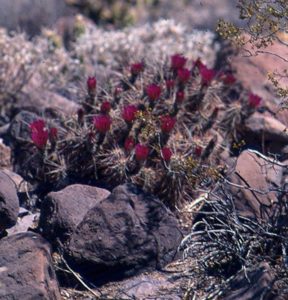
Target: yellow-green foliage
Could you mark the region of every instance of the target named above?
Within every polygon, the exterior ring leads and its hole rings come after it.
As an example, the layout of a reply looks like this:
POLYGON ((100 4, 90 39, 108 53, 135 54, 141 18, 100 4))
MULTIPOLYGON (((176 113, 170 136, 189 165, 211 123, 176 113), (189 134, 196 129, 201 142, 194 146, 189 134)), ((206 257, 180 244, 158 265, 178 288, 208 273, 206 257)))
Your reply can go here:
MULTIPOLYGON (((264 1, 238 0, 239 15, 240 19, 244 20, 244 27, 237 26, 224 20, 219 20, 217 30, 220 36, 231 41, 235 45, 238 47, 242 47, 249 43, 253 45, 256 49, 261 49, 266 48, 276 42, 279 42, 284 45, 288 46, 287 41, 287 31, 288 11, 287 0, 264 1)), ((287 107, 287 100, 284 99, 288 97, 288 87, 281 86, 280 80, 287 77, 288 75, 286 70, 280 74, 271 70, 272 72, 268 74, 268 78, 272 83, 276 89, 278 95, 284 98, 283 104, 284 102, 283 108, 287 107)), ((282 58, 287 62, 284 57, 282 58)))

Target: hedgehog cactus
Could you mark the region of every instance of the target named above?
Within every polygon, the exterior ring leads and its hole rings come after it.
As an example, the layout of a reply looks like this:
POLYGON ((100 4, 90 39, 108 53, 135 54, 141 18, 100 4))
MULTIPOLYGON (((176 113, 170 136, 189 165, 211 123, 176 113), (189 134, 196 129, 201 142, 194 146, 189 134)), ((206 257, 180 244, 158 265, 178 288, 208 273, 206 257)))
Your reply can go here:
MULTIPOLYGON (((219 126, 219 109, 212 100, 216 98, 217 92, 231 87, 235 81, 231 73, 222 73, 218 76, 216 71, 208 68, 199 60, 192 62, 180 54, 175 54, 168 60, 155 64, 147 62, 135 62, 125 69, 122 77, 109 82, 109 89, 97 89, 97 79, 90 76, 87 81, 87 99, 83 103, 83 108, 78 111, 76 116, 70 120, 65 122, 58 120, 59 128, 64 127, 58 132, 50 129, 50 144, 55 143, 54 151, 58 160, 64 161, 66 175, 75 178, 93 179, 103 182, 109 187, 126 182, 132 182, 157 195, 173 207, 185 200, 191 199, 194 189, 205 183, 218 178, 217 168, 213 167, 213 159, 211 155, 217 143, 217 137, 212 130, 222 130, 219 126)), ((44 138, 38 141, 35 126, 31 123, 32 142, 42 151, 46 146, 49 136, 48 132, 44 132, 44 138)), ((244 103, 244 111, 250 111, 258 106, 259 99, 252 95, 244 103)), ((238 121, 224 122, 222 119, 222 124, 236 126, 238 121)))

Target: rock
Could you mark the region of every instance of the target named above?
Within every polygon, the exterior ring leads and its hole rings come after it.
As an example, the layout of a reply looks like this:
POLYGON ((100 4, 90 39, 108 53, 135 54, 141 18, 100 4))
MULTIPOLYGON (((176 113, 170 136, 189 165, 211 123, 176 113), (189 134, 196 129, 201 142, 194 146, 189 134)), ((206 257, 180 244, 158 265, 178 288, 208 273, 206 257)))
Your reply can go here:
POLYGON ((231 192, 235 200, 235 206, 241 215, 259 218, 266 220, 273 214, 273 207, 277 200, 277 193, 268 189, 281 188, 282 176, 285 165, 281 166, 273 163, 273 160, 267 157, 266 159, 260 157, 256 154, 249 151, 243 151, 238 158, 235 169, 235 173, 231 176, 230 181, 235 184, 242 186, 244 186, 239 188, 235 186, 231 187, 231 192), (250 192, 249 188, 255 190, 250 192))
POLYGON ((9 299, 19 299, 23 300, 40 299, 55 300, 60 299, 60 296, 58 284, 55 273, 53 268, 49 244, 40 236, 34 233, 29 232, 25 233, 20 233, 5 238, 0 241, 0 300, 9 299))
POLYGON ((5 168, 11 168, 11 149, 3 143, 2 139, 0 139, 0 169, 5 168))
POLYGON ((278 120, 268 114, 261 114, 256 112, 248 118, 245 122, 245 131, 252 134, 257 137, 261 140, 267 140, 273 142, 278 142, 284 144, 288 144, 288 136, 287 127, 278 120))
POLYGON ((0 171, 0 232, 5 229, 9 228, 16 224, 17 219, 19 210, 19 202, 15 185, 14 183, 9 176, 2 171, 0 171))
MULTIPOLYGON (((236 71, 235 75, 245 89, 261 96, 263 100, 262 105, 267 107, 271 113, 271 116, 274 116, 287 127, 288 125, 288 109, 280 110, 281 100, 276 94, 272 85, 268 78, 267 74, 275 71, 282 75, 286 68, 281 57, 287 57, 288 51, 287 46, 280 42, 274 40, 272 45, 267 46, 264 53, 256 55, 255 50, 259 50, 254 47, 254 50, 250 44, 245 45, 245 49, 249 51, 252 55, 247 55, 248 52, 240 53, 229 58, 232 68, 236 71)), ((286 87, 288 82, 287 78, 281 78, 281 86, 286 87)))
POLYGON ((43 202, 41 209, 41 214, 39 224, 43 234, 48 240, 54 243, 59 239, 63 244, 75 230, 77 226, 83 219, 86 213, 100 201, 104 199, 110 195, 110 192, 104 189, 85 185, 75 184, 76 185, 71 185, 58 192, 52 192, 47 195, 43 202))
POLYGON ((97 204, 88 212, 71 237, 66 253, 71 263, 81 272, 95 280, 100 274, 101 280, 105 280, 105 276, 113 277, 124 276, 135 274, 141 271, 157 269, 161 268, 173 260, 182 237, 177 220, 171 212, 157 199, 151 195, 145 193, 131 184, 127 184, 116 187, 110 196, 97 204))
POLYGON ((183 282, 183 280, 176 279, 170 280, 168 275, 158 272, 153 272, 142 274, 126 279, 116 282, 112 282, 105 285, 100 289, 102 295, 109 295, 111 299, 120 299, 124 300, 137 299, 178 300, 183 299, 183 292, 181 289, 181 284, 188 284, 188 282, 183 282))
POLYGON ((236 277, 230 282, 229 287, 229 291, 225 292, 224 296, 220 297, 221 300, 244 300, 251 299, 255 300, 266 299, 284 300, 286 298, 281 298, 281 296, 277 295, 276 291, 270 290, 273 285, 274 276, 272 275, 272 271, 270 267, 267 263, 262 263, 258 266, 253 268, 254 269, 247 270, 247 275, 242 271, 236 275, 236 277), (249 278, 250 282, 246 279, 249 278))
POLYGON ((24 215, 19 215, 16 225, 11 228, 6 230, 8 234, 8 236, 19 233, 26 232, 31 228, 36 228, 37 220, 39 220, 39 213, 31 214, 32 213, 28 213, 24 215))
POLYGON ((67 115, 77 112, 80 106, 76 103, 56 93, 41 89, 42 88, 34 84, 30 84, 25 86, 23 90, 24 92, 19 96, 19 100, 16 105, 14 109, 20 110, 26 107, 33 107, 36 112, 41 113, 47 110, 53 110, 57 113, 61 115, 66 114, 67 115))
POLYGON ((17 30, 26 31, 30 35, 39 34, 42 26, 50 26, 54 24, 58 17, 68 13, 70 11, 65 5, 64 1, 52 0, 47 1, 43 0, 14 0, 12 1, 0 0, 0 5, 1 9, 0 14, 0 26, 5 27, 10 30, 17 30))

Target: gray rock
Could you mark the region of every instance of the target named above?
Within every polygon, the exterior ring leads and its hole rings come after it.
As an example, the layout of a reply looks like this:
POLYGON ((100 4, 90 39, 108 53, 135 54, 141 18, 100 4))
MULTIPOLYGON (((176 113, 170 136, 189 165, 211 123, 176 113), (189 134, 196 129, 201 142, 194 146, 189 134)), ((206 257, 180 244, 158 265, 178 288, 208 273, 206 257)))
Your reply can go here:
POLYGON ((13 235, 5 238, 0 241, 0 300, 28 300, 35 299, 56 300, 61 299, 57 279, 52 264, 50 248, 49 244, 40 236, 30 232, 13 235))
POLYGON ((157 199, 151 195, 145 193, 131 184, 127 184, 116 187, 110 196, 97 204, 88 212, 71 237, 66 253, 72 264, 85 274, 93 279, 97 279, 98 275, 104 280, 105 275, 115 277, 135 274, 141 271, 160 269, 173 260, 182 237, 177 220, 171 212, 157 199))
POLYGON ((47 195, 43 202, 39 224, 43 234, 48 240, 54 243, 59 239, 63 244, 69 237, 76 229, 77 225, 82 221, 87 212, 99 202, 109 196, 110 192, 104 189, 85 185, 76 184, 67 187, 58 192, 52 192, 47 195))
POLYGON ((19 201, 15 185, 11 178, 5 173, 2 171, 0 171, 0 231, 11 227, 16 224, 17 219, 19 210, 19 201))
POLYGON ((267 263, 261 263, 260 265, 255 267, 248 270, 246 274, 242 271, 238 273, 234 279, 230 282, 229 287, 229 291, 226 291, 223 297, 220 297, 221 300, 243 300, 252 299, 254 300, 267 299, 283 300, 288 298, 277 295, 277 291, 273 291, 273 280, 275 280, 272 271, 270 267, 267 263), (250 282, 246 279, 249 278, 250 282))

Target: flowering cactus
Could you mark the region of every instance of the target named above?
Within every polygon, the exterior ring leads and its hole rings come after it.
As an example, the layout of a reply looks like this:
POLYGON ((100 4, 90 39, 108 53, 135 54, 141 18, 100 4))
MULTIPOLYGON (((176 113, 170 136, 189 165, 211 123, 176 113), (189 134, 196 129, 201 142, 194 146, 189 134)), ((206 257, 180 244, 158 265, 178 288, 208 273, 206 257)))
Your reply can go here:
MULTIPOLYGON (((139 185, 148 191, 153 192, 172 206, 192 197, 193 189, 203 182, 208 176, 209 180, 217 180, 218 173, 209 165, 217 161, 219 156, 213 154, 217 139, 213 131, 218 124, 219 110, 212 100, 218 91, 228 91, 235 77, 229 72, 221 73, 207 67, 199 60, 189 63, 187 57, 176 54, 159 64, 151 64, 147 61, 130 64, 124 71, 122 77, 109 80, 108 89, 97 89, 97 81, 95 77, 89 77, 87 81, 88 98, 82 102, 82 106, 73 120, 65 123, 61 120, 57 120, 59 131, 52 128, 48 130, 44 119, 31 124, 31 139, 39 149, 45 149, 48 155, 55 151, 57 155, 51 156, 54 164, 45 165, 47 158, 44 162, 46 174, 56 174, 48 168, 59 165, 59 174, 76 178, 102 180, 109 188, 128 181, 139 185)), ((231 115, 228 107, 227 114, 229 123, 222 119, 223 128, 235 128, 234 109, 231 115)), ((257 107, 255 97, 251 97, 251 106, 257 107)), ((238 112, 245 115, 245 111, 240 104, 238 112)), ((243 107, 247 107, 247 102, 243 96, 243 107)))

